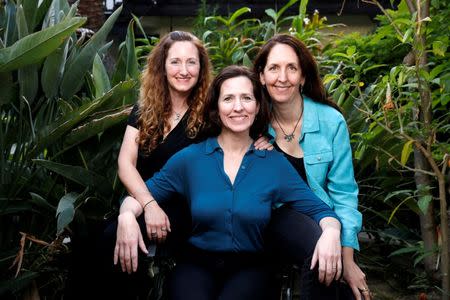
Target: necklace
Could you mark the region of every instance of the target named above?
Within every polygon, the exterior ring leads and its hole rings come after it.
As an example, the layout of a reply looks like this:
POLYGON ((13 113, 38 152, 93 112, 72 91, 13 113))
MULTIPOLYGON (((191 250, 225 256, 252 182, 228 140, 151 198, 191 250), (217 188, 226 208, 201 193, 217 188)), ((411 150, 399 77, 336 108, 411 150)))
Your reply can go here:
POLYGON ((176 122, 180 120, 186 111, 188 109, 184 110, 183 110, 180 112, 175 111, 172 107, 172 109, 175 115, 174 120, 175 122, 176 120, 176 122))
POLYGON ((294 139, 295 135, 295 131, 302 117, 303 113, 303 109, 302 109, 298 119, 294 127, 294 128, 290 134, 287 134, 280 124, 276 115, 277 114, 274 114, 275 120, 280 128, 284 135, 284 139, 288 142, 290 142, 294 139))

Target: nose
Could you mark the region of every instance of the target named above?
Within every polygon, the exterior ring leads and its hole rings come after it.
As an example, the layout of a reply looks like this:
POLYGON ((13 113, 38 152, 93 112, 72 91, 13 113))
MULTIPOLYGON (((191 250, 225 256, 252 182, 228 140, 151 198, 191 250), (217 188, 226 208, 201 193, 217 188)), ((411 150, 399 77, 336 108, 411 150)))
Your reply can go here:
POLYGON ((287 70, 281 69, 279 73, 278 80, 282 82, 286 81, 287 80, 286 71, 287 70))
POLYGON ((234 103, 233 104, 233 110, 236 111, 241 111, 243 109, 242 104, 240 99, 235 99, 234 103))
POLYGON ((187 68, 187 64, 186 63, 182 63, 180 67, 180 74, 184 75, 188 74, 187 68))

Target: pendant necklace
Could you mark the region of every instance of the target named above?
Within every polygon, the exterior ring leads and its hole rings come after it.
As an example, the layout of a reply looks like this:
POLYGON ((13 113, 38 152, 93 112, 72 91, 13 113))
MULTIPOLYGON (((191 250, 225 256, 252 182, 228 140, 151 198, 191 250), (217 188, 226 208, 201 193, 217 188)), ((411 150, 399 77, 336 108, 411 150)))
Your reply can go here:
POLYGON ((280 124, 276 115, 277 114, 274 114, 275 120, 277 123, 279 127, 283 133, 284 134, 284 138, 287 142, 291 142, 295 137, 295 131, 302 117, 303 113, 303 109, 302 109, 298 119, 294 127, 293 131, 289 134, 287 134, 280 124))
POLYGON ((175 115, 174 120, 175 122, 179 121, 186 110, 183 112, 184 111, 179 112, 175 111, 172 107, 172 109, 175 115))

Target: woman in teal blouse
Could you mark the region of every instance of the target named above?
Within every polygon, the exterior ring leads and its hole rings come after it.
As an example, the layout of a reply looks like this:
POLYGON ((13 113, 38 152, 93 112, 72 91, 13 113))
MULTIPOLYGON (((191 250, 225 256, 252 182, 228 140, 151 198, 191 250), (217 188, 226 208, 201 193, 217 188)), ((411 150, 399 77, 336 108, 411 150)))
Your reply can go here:
POLYGON ((149 191, 143 208, 134 198, 126 198, 120 212, 127 210, 137 215, 148 209, 147 231, 157 240, 164 238, 170 230, 170 221, 158 205, 175 193, 185 195, 191 209, 193 225, 192 232, 182 258, 178 262, 169 281, 169 299, 277 299, 270 272, 263 254, 263 234, 271 216, 272 206, 281 203, 289 203, 294 210, 307 215, 320 224, 323 232, 317 246, 320 251, 328 251, 330 255, 327 263, 336 267, 340 264, 340 224, 334 212, 322 201, 314 195, 298 175, 296 171, 280 153, 274 151, 256 150, 253 145, 255 137, 266 131, 268 120, 268 104, 263 100, 258 79, 254 73, 244 67, 230 66, 221 71, 211 85, 206 102, 207 118, 210 138, 203 142, 189 146, 172 157, 159 173, 146 182, 149 191))
MULTIPOLYGON (((292 163, 296 164, 305 170, 307 183, 316 195, 333 209, 340 219, 342 224, 341 238, 343 261, 343 278, 350 286, 356 299, 370 299, 370 293, 365 279, 365 275, 354 261, 354 250, 359 250, 357 235, 361 228, 362 219, 361 214, 358 210, 358 189, 354 176, 351 151, 348 130, 344 119, 338 107, 327 95, 320 77, 316 63, 312 55, 304 44, 295 37, 285 34, 280 34, 271 38, 262 47, 255 60, 254 71, 258 73, 266 95, 271 100, 272 110, 272 118, 269 132, 275 139, 275 148, 284 153, 292 163)), ((299 236, 298 243, 303 247, 303 242, 299 236)), ((318 266, 324 269, 329 266, 318 266)), ((290 246, 295 248, 295 242, 290 246)), ((296 249, 291 249, 294 254, 296 249)))

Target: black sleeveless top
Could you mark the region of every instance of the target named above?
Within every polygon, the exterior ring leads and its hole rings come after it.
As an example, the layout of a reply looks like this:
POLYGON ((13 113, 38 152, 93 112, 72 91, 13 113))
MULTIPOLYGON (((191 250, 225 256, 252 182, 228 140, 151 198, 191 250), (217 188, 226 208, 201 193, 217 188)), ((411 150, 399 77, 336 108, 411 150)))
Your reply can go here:
POLYGON ((286 153, 278 146, 276 142, 273 145, 275 149, 283 154, 295 169, 300 176, 305 182, 307 184, 308 184, 306 175, 306 171, 304 165, 304 160, 302 156, 302 158, 298 158, 290 155, 286 153))

